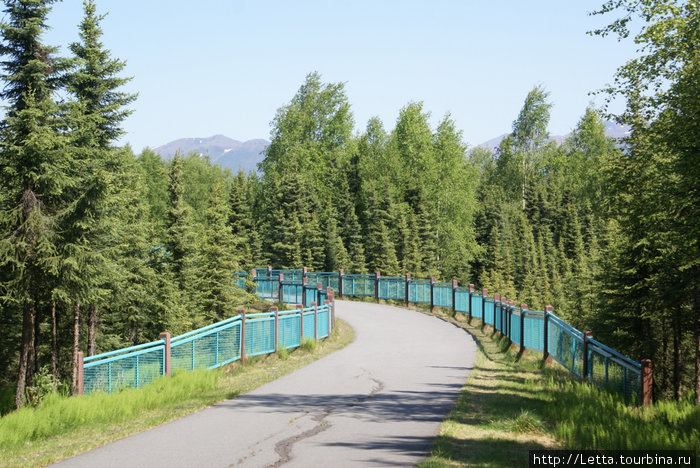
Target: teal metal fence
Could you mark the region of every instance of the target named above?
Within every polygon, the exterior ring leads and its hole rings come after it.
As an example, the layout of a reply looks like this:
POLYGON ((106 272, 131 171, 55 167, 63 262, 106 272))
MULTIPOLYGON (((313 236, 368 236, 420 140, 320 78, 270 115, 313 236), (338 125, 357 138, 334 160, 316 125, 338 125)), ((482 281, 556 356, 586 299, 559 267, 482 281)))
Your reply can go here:
MULTIPOLYGON (((213 369, 240 359, 244 356, 253 356, 272 353, 279 349, 298 348, 305 337, 315 339, 327 338, 331 333, 334 303, 330 301, 317 306, 304 308, 302 320, 302 309, 279 312, 275 311, 263 313, 247 314, 243 313, 227 319, 172 338, 166 336, 156 341, 84 358, 82 366, 82 393, 102 392, 111 393, 126 388, 138 388, 171 371, 187 371, 200 368, 213 369)), ((317 296, 326 301, 327 292, 320 293, 316 290, 317 296)), ((260 292, 267 294, 274 288, 268 287, 260 292)))

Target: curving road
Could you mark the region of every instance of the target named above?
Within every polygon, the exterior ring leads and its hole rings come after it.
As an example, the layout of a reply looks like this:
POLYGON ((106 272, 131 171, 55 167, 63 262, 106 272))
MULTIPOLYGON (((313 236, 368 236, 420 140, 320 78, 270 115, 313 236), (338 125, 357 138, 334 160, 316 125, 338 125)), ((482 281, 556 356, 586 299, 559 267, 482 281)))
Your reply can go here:
POLYGON ((413 466, 428 456, 434 438, 442 421, 451 408, 474 363, 477 346, 465 331, 437 318, 404 309, 367 303, 336 301, 338 315, 355 329, 355 341, 343 349, 253 391, 165 425, 123 439, 57 464, 62 467, 193 467, 197 466, 218 467, 302 467, 413 466))

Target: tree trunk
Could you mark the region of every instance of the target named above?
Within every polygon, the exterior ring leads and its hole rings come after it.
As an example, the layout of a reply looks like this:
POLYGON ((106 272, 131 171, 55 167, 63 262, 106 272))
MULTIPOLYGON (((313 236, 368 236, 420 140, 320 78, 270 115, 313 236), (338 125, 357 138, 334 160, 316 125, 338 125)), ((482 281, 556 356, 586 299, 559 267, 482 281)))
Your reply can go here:
POLYGON ((23 322, 22 341, 19 366, 18 377, 15 399, 15 408, 20 408, 23 403, 27 380, 28 362, 30 358, 33 341, 34 325, 35 313, 34 304, 25 298, 23 309, 23 322))
POLYGON ((681 354, 681 335, 680 312, 679 310, 674 318, 673 335, 673 390, 674 398, 680 402, 682 390, 681 387, 682 383, 681 354))
POLYGON ((97 312, 95 304, 91 304, 89 307, 88 326, 88 356, 92 356, 96 354, 96 337, 95 339, 96 330, 97 312))
POLYGON ((73 345, 71 361, 71 395, 77 395, 78 387, 77 377, 78 371, 77 367, 78 363, 79 341, 79 327, 80 307, 80 303, 76 301, 74 312, 73 341, 73 345))
POLYGON ((58 355, 57 332, 57 319, 55 302, 52 300, 51 309, 51 368, 54 379, 59 380, 58 369, 58 355))
MULTIPOLYGON (((33 346, 33 374, 38 374, 40 369, 39 359, 40 327, 41 322, 42 318, 41 313, 41 308, 39 307, 35 309, 34 327, 33 346)), ((39 303, 39 301, 35 301, 35 305, 39 303)))

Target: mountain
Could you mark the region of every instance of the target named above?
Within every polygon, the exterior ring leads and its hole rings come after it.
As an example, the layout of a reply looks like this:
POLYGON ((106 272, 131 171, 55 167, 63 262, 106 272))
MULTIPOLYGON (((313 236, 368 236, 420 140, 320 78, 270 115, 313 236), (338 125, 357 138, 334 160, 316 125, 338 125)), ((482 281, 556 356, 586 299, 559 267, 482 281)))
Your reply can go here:
MULTIPOLYGON (((612 122, 606 120, 605 125, 605 134, 609 137, 616 139, 620 139, 629 135, 629 127, 612 122)), ((493 152, 495 152, 503 139, 510 134, 506 133, 489 140, 476 146, 487 149, 493 152)), ((562 135, 552 136, 551 135, 550 140, 555 141, 560 144, 564 142, 571 134, 562 135)))
POLYGON ((243 142, 229 138, 223 135, 216 135, 206 138, 186 138, 173 141, 152 149, 155 153, 160 154, 162 158, 170 160, 179 149, 184 156, 192 152, 202 155, 208 155, 212 163, 219 164, 225 168, 229 168, 235 172, 241 169, 246 172, 257 170, 257 163, 262 161, 264 157, 263 153, 269 145, 269 141, 262 139, 254 139, 243 142))

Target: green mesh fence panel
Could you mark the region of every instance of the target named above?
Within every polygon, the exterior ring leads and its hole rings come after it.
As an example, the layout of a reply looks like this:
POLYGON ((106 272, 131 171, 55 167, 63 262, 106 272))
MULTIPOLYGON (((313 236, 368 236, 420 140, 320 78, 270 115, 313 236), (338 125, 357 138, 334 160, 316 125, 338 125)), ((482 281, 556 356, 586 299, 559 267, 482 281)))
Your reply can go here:
POLYGON ((626 397, 635 400, 640 398, 642 385, 641 368, 640 364, 627 358, 616 351, 589 337, 588 344, 588 349, 589 377, 591 382, 598 387, 621 393, 626 397))
POLYGON ((318 338, 326 338, 329 334, 329 306, 324 306, 318 308, 317 323, 317 334, 318 338))
POLYGON ((526 314, 524 318, 524 339, 526 348, 541 351, 543 351, 544 325, 544 312, 532 311, 526 311, 526 314))
POLYGON ((452 307, 452 283, 433 283, 433 305, 440 307, 452 307))
POLYGON ((520 312, 514 312, 518 309, 513 309, 510 319, 511 332, 510 337, 512 342, 520 345, 520 312))
POLYGON ((408 284, 409 290, 409 302, 418 303, 430 303, 430 280, 415 280, 411 279, 408 284))
POLYGON ((240 358, 240 337, 241 331, 240 320, 234 322, 230 322, 220 327, 206 330, 185 338, 176 337, 171 342, 171 370, 191 370, 199 368, 215 368, 240 358))
POLYGON ((483 319, 485 324, 494 325, 494 311, 495 306, 494 299, 489 297, 485 297, 487 298, 483 298, 484 306, 483 304, 485 316, 483 319))
POLYGON ((84 364, 83 370, 84 374, 84 393, 101 392, 111 393, 124 388, 139 388, 164 374, 164 343, 157 342, 148 348, 102 359, 97 359, 84 364))
POLYGON ((339 282, 339 272, 313 272, 313 273, 307 273, 308 283, 315 286, 320 282, 324 290, 327 287, 331 287, 333 291, 337 293, 339 290, 338 286, 339 282))
POLYGON ((563 366, 576 376, 581 377, 583 362, 583 334, 552 314, 548 320, 548 335, 549 339, 548 348, 550 355, 563 366))
POLYGON ((280 302, 283 302, 289 304, 298 304, 302 302, 303 290, 304 286, 301 281, 287 282, 286 277, 282 282, 282 298, 280 298, 280 302))
POLYGON ((482 298, 481 293, 472 293, 471 301, 472 313, 472 317, 477 318, 482 318, 482 298))
POLYGON ((275 352, 274 333, 274 317, 268 316, 271 314, 251 314, 251 318, 253 315, 260 316, 252 319, 246 319, 245 330, 245 344, 246 356, 253 356, 275 352), (262 315, 268 315, 267 317, 262 315))
POLYGON ((455 310, 458 312, 467 313, 469 306, 469 292, 468 288, 457 288, 455 292, 455 310))
POLYGON ((342 282, 343 280, 343 295, 350 296, 375 296, 375 275, 343 275, 342 282))
POLYGON ((278 277, 281 273, 283 276, 285 281, 296 281, 301 282, 303 277, 303 269, 274 269, 270 271, 271 275, 278 277))
POLYGON ((278 299, 279 289, 279 277, 275 276, 267 277, 258 276, 253 279, 256 285, 255 294, 263 298, 270 299, 278 299))
MULTIPOLYGON (((307 285, 305 287, 306 294, 305 292, 305 303, 303 304, 305 308, 311 307, 311 304, 315 302, 315 303, 319 304, 319 292, 317 286, 307 285)), ((301 303, 301 299, 300 301, 297 303, 301 303)))
POLYGON ((306 308, 303 315, 304 325, 304 338, 314 338, 314 312, 313 308, 306 308))
POLYGON ((278 345, 280 349, 285 348, 292 348, 300 346, 300 315, 298 310, 292 313, 278 316, 278 345))
POLYGON ((405 295, 406 281, 405 277, 379 277, 379 299, 396 300, 405 300, 405 295))

